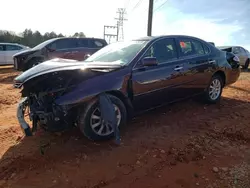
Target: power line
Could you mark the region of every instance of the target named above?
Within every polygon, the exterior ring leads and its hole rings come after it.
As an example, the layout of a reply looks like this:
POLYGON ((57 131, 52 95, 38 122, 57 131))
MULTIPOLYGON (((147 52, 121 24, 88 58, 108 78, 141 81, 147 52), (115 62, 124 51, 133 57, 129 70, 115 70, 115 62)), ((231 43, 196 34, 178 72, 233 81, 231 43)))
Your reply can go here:
POLYGON ((127 0, 127 3, 124 4, 124 8, 127 9, 129 5, 130 1, 131 0, 127 0))
POLYGON ((153 12, 155 12, 164 6, 168 1, 169 0, 167 0, 155 9, 154 10, 153 12))
POLYGON ((118 31, 117 33, 118 37, 118 41, 121 40, 125 39, 124 38, 124 33, 123 29, 124 21, 127 21, 126 17, 125 19, 126 9, 124 8, 119 8, 117 12, 118 14, 118 18, 115 18, 117 21, 118 19, 117 24, 118 31))
POLYGON ((141 4, 142 0, 139 0, 136 5, 135 5, 131 11, 132 12, 141 4))

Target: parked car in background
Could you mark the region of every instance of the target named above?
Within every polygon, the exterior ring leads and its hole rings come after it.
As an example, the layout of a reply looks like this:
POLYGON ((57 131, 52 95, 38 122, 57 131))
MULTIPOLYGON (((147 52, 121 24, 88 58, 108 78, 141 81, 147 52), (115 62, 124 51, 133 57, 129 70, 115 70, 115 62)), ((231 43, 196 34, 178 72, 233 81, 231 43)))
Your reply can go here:
POLYGON ((38 124, 47 130, 58 131, 74 125, 78 126, 81 132, 91 140, 101 140, 113 137, 113 130, 111 125, 102 123, 100 112, 97 99, 98 94, 105 92, 109 96, 115 107, 117 115, 117 126, 123 126, 128 118, 139 112, 158 107, 162 105, 197 95, 202 94, 205 101, 211 103, 215 103, 220 100, 221 94, 224 87, 237 81, 240 74, 239 58, 232 53, 225 52, 218 49, 214 46, 198 38, 187 36, 171 35, 169 36, 152 37, 140 38, 132 41, 112 43, 93 54, 87 60, 78 63, 69 61, 64 59, 56 59, 45 62, 38 65, 16 77, 14 83, 14 87, 22 89, 21 93, 23 98, 18 107, 18 119, 21 126, 27 135, 31 135, 30 126, 25 122, 24 113, 26 108, 30 109, 30 116, 33 121, 34 131, 38 124))
POLYGON ((14 64, 13 57, 13 55, 17 53, 18 52, 23 51, 29 49, 29 47, 19 44, 15 43, 14 43, 0 43, 0 65, 5 65, 14 64))
POLYGON ((14 68, 19 71, 25 71, 34 66, 42 62, 55 58, 62 58, 75 60, 79 60, 79 61, 83 60, 90 55, 107 45, 107 43, 104 39, 94 38, 71 38, 63 37, 61 38, 54 38, 46 41, 36 46, 28 51, 18 53, 13 56, 14 60, 14 68))
POLYGON ((216 48, 220 48, 219 49, 224 51, 231 52, 238 56, 240 60, 240 64, 244 69, 248 69, 250 61, 250 55, 249 51, 244 48, 240 46, 219 46, 216 48))

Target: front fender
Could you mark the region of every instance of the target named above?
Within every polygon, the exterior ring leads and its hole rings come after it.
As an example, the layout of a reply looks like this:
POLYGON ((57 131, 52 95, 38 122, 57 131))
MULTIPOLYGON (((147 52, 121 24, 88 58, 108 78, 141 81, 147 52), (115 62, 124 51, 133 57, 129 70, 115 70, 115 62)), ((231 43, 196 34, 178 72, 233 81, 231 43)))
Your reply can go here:
POLYGON ((90 99, 94 97, 100 93, 108 91, 120 91, 125 94, 126 93, 127 83, 127 79, 123 77, 112 77, 112 79, 109 78, 105 76, 100 76, 102 77, 95 77, 80 84, 73 90, 71 92, 67 93, 64 95, 55 100, 55 102, 59 105, 73 105, 85 102, 90 99))

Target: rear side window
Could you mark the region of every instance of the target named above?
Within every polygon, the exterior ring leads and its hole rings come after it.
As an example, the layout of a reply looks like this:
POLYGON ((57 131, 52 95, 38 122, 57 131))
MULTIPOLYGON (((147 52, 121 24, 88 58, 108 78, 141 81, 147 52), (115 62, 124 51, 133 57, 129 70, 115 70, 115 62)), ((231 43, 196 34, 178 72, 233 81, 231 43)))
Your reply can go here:
POLYGON ((180 43, 179 43, 181 51, 181 55, 184 56, 192 55, 194 53, 192 48, 191 41, 185 40, 180 40, 180 43))
POLYGON ((76 40, 72 39, 62 39, 58 40, 54 42, 47 46, 50 48, 58 50, 66 49, 77 48, 77 44, 76 40))
POLYGON ((205 49, 204 51, 203 45, 202 43, 196 40, 190 39, 180 39, 179 42, 180 52, 181 56, 185 56, 184 57, 188 56, 197 55, 201 55, 205 54, 205 49))
POLYGON ((6 45, 6 51, 17 51, 22 49, 22 47, 15 45, 6 45))
POLYGON ((203 47, 205 54, 208 54, 210 51, 208 47, 204 44, 203 43, 203 47))
POLYGON ((180 55, 183 57, 197 55, 201 55, 208 54, 210 51, 208 47, 204 44, 201 42, 197 40, 191 39, 187 39, 184 38, 180 39, 179 38, 180 55))
POLYGON ((195 53, 200 55, 205 54, 203 47, 201 42, 197 41, 194 41, 193 39, 192 43, 194 47, 195 53))
POLYGON ((102 40, 98 39, 95 39, 91 40, 91 47, 96 48, 101 48, 105 46, 106 46, 106 42, 102 40))
POLYGON ((0 51, 4 51, 4 46, 2 45, 0 45, 0 51))
POLYGON ((78 39, 78 46, 81 47, 85 47, 89 48, 90 47, 89 42, 89 40, 84 38, 85 39, 78 39))

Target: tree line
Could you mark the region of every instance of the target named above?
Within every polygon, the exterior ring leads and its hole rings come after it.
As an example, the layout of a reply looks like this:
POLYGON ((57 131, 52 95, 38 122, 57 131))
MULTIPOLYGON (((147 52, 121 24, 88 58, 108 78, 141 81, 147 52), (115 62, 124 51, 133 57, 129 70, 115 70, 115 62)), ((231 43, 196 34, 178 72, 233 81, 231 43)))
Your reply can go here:
MULTIPOLYGON (((30 29, 25 29, 22 33, 18 34, 15 33, 10 31, 0 30, 0 42, 17 43, 21 44, 26 46, 33 47, 49 39, 59 37, 65 37, 65 35, 61 34, 62 33, 57 34, 54 32, 47 32, 43 34, 42 34, 38 31, 33 31, 30 29)), ((76 33, 70 36, 71 37, 85 37, 85 34, 82 32, 76 32, 76 33)))

